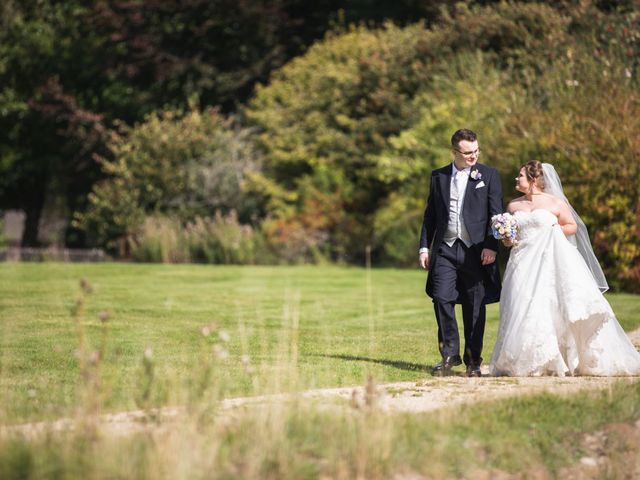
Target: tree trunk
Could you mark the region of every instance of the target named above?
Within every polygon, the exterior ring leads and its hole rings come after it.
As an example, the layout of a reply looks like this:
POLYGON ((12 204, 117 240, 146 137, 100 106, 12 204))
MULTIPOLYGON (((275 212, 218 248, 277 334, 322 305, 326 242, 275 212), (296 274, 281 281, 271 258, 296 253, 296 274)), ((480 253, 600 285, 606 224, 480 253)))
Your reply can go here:
POLYGON ((35 247, 39 246, 39 242, 38 238, 40 221, 44 205, 44 192, 33 192, 33 195, 29 199, 29 203, 23 208, 26 215, 21 243, 21 247, 35 247))

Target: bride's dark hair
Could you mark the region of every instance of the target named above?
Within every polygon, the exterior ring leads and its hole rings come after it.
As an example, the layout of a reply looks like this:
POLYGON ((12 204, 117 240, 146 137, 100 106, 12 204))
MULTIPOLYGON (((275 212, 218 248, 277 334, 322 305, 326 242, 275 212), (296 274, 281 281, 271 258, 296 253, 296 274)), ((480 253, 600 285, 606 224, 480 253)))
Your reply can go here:
POLYGON ((545 185, 542 164, 539 160, 534 160, 528 162, 521 167, 525 169, 525 174, 527 179, 530 183, 534 183, 537 187, 544 191, 545 185))

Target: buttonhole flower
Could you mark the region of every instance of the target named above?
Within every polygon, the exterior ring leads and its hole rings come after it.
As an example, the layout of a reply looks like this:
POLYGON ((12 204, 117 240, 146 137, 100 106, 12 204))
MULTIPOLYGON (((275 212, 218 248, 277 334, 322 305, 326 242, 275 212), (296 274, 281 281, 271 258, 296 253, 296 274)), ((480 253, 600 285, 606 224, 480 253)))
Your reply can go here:
POLYGON ((479 180, 482 178, 482 174, 477 169, 472 171, 471 170, 470 177, 475 180, 479 180))

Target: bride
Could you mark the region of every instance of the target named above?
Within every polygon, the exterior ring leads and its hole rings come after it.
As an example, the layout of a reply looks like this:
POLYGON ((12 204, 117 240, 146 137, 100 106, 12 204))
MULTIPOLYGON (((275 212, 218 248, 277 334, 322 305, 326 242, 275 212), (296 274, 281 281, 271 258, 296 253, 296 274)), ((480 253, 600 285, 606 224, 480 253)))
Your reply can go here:
POLYGON ((552 165, 533 161, 522 166, 516 181, 516 189, 525 195, 510 202, 507 209, 517 220, 519 227, 516 243, 504 240, 505 245, 513 247, 504 276, 500 312, 500 326, 490 365, 491 375, 527 376, 548 375, 589 375, 608 376, 640 374, 640 356, 620 326, 609 304, 602 294, 608 287, 603 273, 593 253, 584 224, 572 208, 564 195, 560 181, 552 165))

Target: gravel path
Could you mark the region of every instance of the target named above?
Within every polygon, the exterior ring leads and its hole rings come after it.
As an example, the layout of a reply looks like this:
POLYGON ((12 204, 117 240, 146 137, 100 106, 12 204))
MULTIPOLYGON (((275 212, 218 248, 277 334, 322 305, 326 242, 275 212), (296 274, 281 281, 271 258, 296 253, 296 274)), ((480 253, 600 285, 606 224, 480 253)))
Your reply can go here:
MULTIPOLYGON (((221 412, 232 412, 236 409, 302 399, 336 400, 336 405, 345 399, 353 408, 365 408, 372 405, 386 412, 427 412, 472 402, 492 400, 520 395, 537 394, 545 392, 557 394, 570 394, 585 390, 605 389, 620 381, 633 382, 640 380, 636 377, 495 377, 467 378, 458 370, 457 375, 443 378, 430 377, 417 382, 400 382, 376 385, 371 382, 363 386, 318 389, 292 394, 280 394, 226 399, 221 402, 221 412)), ((178 421, 186 413, 183 407, 168 407, 149 412, 141 411, 129 411, 102 415, 99 419, 100 429, 105 433, 124 435, 160 424, 178 421), (149 422, 150 415, 161 422, 149 422)), ((0 426, 0 433, 16 433, 28 436, 74 429, 76 423, 74 419, 65 418, 52 422, 41 422, 10 426, 0 426)), ((636 347, 640 347, 640 328, 628 334, 636 347)))

